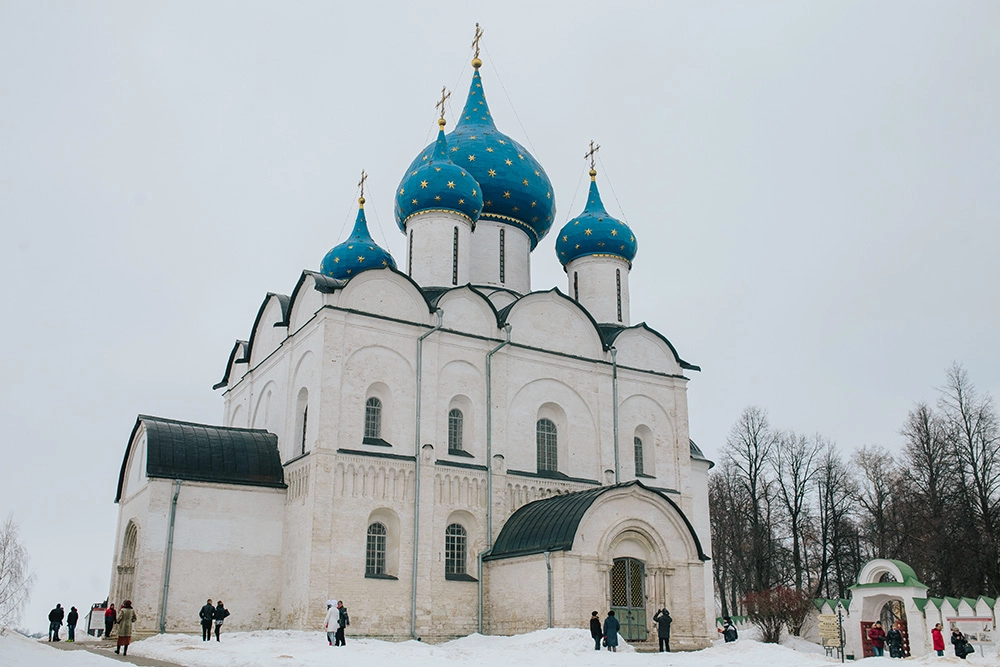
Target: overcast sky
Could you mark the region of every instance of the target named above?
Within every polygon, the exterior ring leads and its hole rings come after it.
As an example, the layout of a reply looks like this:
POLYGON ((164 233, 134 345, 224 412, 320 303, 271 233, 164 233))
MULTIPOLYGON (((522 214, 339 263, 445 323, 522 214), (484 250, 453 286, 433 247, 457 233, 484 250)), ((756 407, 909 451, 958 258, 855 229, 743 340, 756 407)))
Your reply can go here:
MULTIPOLYGON (((289 294, 303 268, 316 270, 326 251, 346 237, 353 219, 359 171, 368 170, 368 219, 374 236, 405 267, 404 239, 392 219, 392 194, 407 165, 436 131, 434 106, 443 84, 454 91, 448 118, 460 112, 472 74, 469 46, 476 20, 485 27, 483 81, 497 126, 529 148, 549 172, 557 202, 556 230, 583 207, 587 177, 583 154, 591 138, 601 144, 598 182, 610 212, 628 220, 640 244, 631 278, 633 322, 645 321, 668 337, 685 359, 702 367, 688 385, 691 436, 716 459, 732 424, 748 404, 765 407, 776 427, 829 437, 847 452, 867 443, 899 450, 899 428, 916 400, 934 401, 948 364, 961 361, 981 390, 1000 396, 1000 352, 997 345, 1000 230, 1000 2, 651 2, 221 3, 48 2, 0 0, 0 277, 6 291, 0 339, 0 416, 4 442, 0 510, 19 519, 38 579, 26 626, 43 630, 47 611, 57 602, 85 609, 108 594, 117 508, 113 502, 121 459, 137 413, 220 424, 223 399, 210 387, 221 378, 234 339, 245 338, 266 291, 289 294)), ((550 233, 531 258, 534 289, 567 288, 550 233)))

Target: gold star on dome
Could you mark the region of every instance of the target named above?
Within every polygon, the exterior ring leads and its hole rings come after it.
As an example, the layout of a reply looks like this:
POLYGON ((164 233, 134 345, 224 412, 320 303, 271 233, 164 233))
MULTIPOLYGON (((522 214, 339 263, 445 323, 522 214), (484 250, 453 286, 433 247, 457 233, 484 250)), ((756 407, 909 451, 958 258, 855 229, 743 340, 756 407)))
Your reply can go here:
POLYGON ((411 175, 415 175, 419 172, 417 170, 413 170, 415 171, 411 172, 411 175))
POLYGON ((435 167, 435 171, 438 172, 442 171, 441 170, 441 167, 435 167))
POLYGON ((494 152, 494 149, 491 147, 487 147, 486 151, 490 153, 494 152))
POLYGON ((426 180, 420 182, 420 187, 426 189, 428 186, 428 181, 426 180))
POLYGON ((455 146, 451 148, 451 152, 458 152, 459 148, 456 146, 455 146))
POLYGON ((575 245, 575 249, 579 249, 581 245, 577 244, 575 245))
POLYGON ((428 158, 427 154, 426 156, 425 154, 423 157, 422 155, 422 160, 426 161, 428 158))
POLYGON ((347 271, 346 271, 348 275, 352 274, 352 270, 351 269, 347 269, 347 271))
POLYGON ((547 192, 547 198, 551 199, 551 192, 549 192, 551 191, 547 192))
POLYGON ((536 170, 534 171, 535 175, 540 177, 540 171, 538 170, 536 170))
POLYGON ((506 191, 503 193, 503 197, 506 198, 510 198, 511 196, 510 191, 506 191))
POLYGON ((634 242, 634 236, 630 236, 630 242, 634 242))
POLYGON ((471 91, 470 94, 470 96, 473 96, 477 94, 476 91, 471 91))
POLYGON ((565 252, 563 251, 561 252, 560 253, 561 256, 565 256, 565 252))
POLYGON ((525 159, 523 155, 524 154, 518 154, 519 159, 523 160, 525 159))
POLYGON ((446 183, 448 188, 453 189, 455 188, 455 184, 454 181, 450 181, 446 183))
POLYGON ((469 137, 471 141, 472 140, 474 140, 478 137, 474 135, 473 135, 469 137))
POLYGON ((592 235, 592 229, 588 229, 590 228, 586 229, 585 229, 584 233, 588 236, 592 235))
POLYGON ((523 179, 522 183, 523 183, 524 186, 528 186, 529 184, 527 179, 523 179))
POLYGON ((477 88, 481 88, 481 84, 477 83, 476 86, 477 88))
POLYGON ((413 205, 417 205, 418 204, 418 200, 414 198, 411 201, 413 205))
POLYGON ((625 245, 621 245, 619 249, 623 251, 625 249, 625 245))
POLYGON ((474 189, 472 191, 472 195, 474 198, 477 194, 477 191, 478 190, 474 189))
POLYGON ((531 207, 536 207, 537 203, 537 201, 532 201, 531 203, 531 207))
POLYGON ((538 221, 538 216, 534 216, 531 221, 533 222, 533 223, 538 221))
POLYGON ((461 177, 466 177, 466 174, 463 170, 461 173, 461 177))
POLYGON ((340 259, 339 257, 334 257, 334 263, 339 263, 340 259))
POLYGON ((470 120, 470 116, 465 116, 465 120, 470 120))
POLYGON ((579 224, 579 220, 574 220, 574 226, 578 225, 579 224))
POLYGON ((465 203, 465 200, 462 198, 461 197, 458 201, 458 205, 459 203, 460 205, 465 203))
POLYGON ((435 195, 434 200, 436 201, 440 201, 441 199, 440 195, 435 195))
POLYGON ((488 171, 488 175, 491 177, 495 177, 496 173, 494 169, 489 169, 488 171))
POLYGON ((611 232, 610 232, 612 236, 617 236, 617 230, 613 229, 612 228, 611 232))
POLYGON ((468 159, 470 162, 475 160, 476 159, 474 154, 470 154, 468 157, 468 159))
POLYGON ((501 139, 502 140, 498 140, 498 143, 502 145, 505 145, 506 143, 505 141, 501 139))
POLYGON ((363 255, 359 255, 357 261, 362 264, 365 258, 363 255))
POLYGON ((599 247, 604 247, 605 243, 604 242, 600 242, 598 243, 599 247))
POLYGON ((353 249, 354 247, 353 245, 349 245, 348 248, 349 249, 353 249))
POLYGON ((384 267, 388 266, 388 264, 387 260, 383 260, 382 262, 382 266, 384 267))
POLYGON ((569 236, 565 235, 562 238, 563 243, 568 241, 568 237, 569 236))
POLYGON ((515 206, 514 205, 513 210, 512 208, 513 212, 517 212, 519 211, 519 207, 515 206))
POLYGON ((485 202, 485 206, 492 206, 492 202, 493 201, 489 200, 485 202))
POLYGON ((405 194, 405 188, 401 188, 399 192, 399 193, 401 196, 405 194))
POLYGON ((508 159, 506 159, 505 162, 506 165, 511 166, 513 165, 512 160, 508 159))

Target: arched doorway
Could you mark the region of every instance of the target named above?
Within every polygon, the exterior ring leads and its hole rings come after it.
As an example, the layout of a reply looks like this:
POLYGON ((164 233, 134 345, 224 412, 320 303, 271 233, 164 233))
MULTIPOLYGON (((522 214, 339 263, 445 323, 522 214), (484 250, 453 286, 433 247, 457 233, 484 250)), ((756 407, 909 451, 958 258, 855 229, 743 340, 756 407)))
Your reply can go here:
POLYGON ((627 557, 614 559, 611 571, 611 607, 622 626, 620 633, 627 641, 645 641, 648 635, 645 602, 645 567, 643 562, 634 558, 627 557))
POLYGON ((116 593, 118 598, 117 603, 121 604, 125 599, 132 599, 135 576, 137 541, 137 527, 135 523, 130 521, 126 529, 121 553, 117 570, 117 578, 116 593))
MULTIPOLYGON (((877 619, 882 625, 883 629, 887 632, 898 622, 903 640, 903 655, 906 657, 910 656, 910 647, 905 608, 901 599, 889 599, 880 608, 877 615, 877 619)), ((861 621, 861 637, 864 657, 873 657, 873 653, 871 641, 868 637, 868 631, 876 621, 861 621)), ((888 646, 886 646, 886 655, 888 655, 888 646)))

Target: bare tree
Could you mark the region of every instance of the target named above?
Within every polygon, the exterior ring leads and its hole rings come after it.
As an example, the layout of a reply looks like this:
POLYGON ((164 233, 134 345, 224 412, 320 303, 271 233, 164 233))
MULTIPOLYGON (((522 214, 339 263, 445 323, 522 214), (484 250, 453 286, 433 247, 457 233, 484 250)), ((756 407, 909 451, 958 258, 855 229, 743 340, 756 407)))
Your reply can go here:
POLYGON ((831 442, 826 442, 817 477, 818 515, 819 527, 817 592, 825 592, 826 598, 844 598, 847 594, 847 588, 855 578, 860 566, 860 539, 851 517, 852 501, 855 491, 855 482, 835 445, 831 442))
POLYGON ((812 441, 803 436, 788 432, 779 435, 776 440, 774 456, 769 461, 775 473, 777 492, 785 511, 790 532, 792 567, 792 578, 796 589, 803 590, 803 577, 806 573, 804 544, 808 517, 808 495, 818 470, 817 464, 821 448, 819 439, 812 441))
POLYGON ((0 530, 0 627, 13 624, 20 620, 21 615, 30 597, 30 592, 35 578, 29 567, 29 555, 19 538, 19 526, 10 513, 0 530))
POLYGON ((771 503, 773 495, 772 482, 767 475, 776 437, 768 421, 766 411, 756 406, 745 408, 737 422, 732 428, 727 442, 726 461, 732 465, 737 476, 738 483, 742 485, 749 503, 748 516, 750 535, 749 556, 746 563, 750 576, 750 591, 762 591, 773 586, 777 580, 774 560, 775 548, 770 519, 771 503))
POLYGON ((863 474, 857 489, 857 500, 865 512, 859 519, 863 536, 871 547, 870 556, 874 558, 888 558, 897 557, 896 548, 902 540, 899 524, 894 516, 893 505, 896 496, 894 492, 898 484, 898 477, 894 457, 885 449, 878 446, 863 446, 852 455, 851 461, 863 474))

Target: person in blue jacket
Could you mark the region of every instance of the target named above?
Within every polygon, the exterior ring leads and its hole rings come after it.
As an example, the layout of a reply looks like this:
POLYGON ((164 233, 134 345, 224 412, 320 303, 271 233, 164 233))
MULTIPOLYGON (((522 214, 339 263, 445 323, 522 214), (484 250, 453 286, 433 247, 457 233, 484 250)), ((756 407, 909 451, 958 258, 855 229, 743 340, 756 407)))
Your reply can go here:
POLYGON ((616 617, 614 611, 610 610, 604 622, 603 631, 604 629, 604 640, 609 651, 616 652, 618 644, 618 637, 620 628, 620 624, 616 617))

